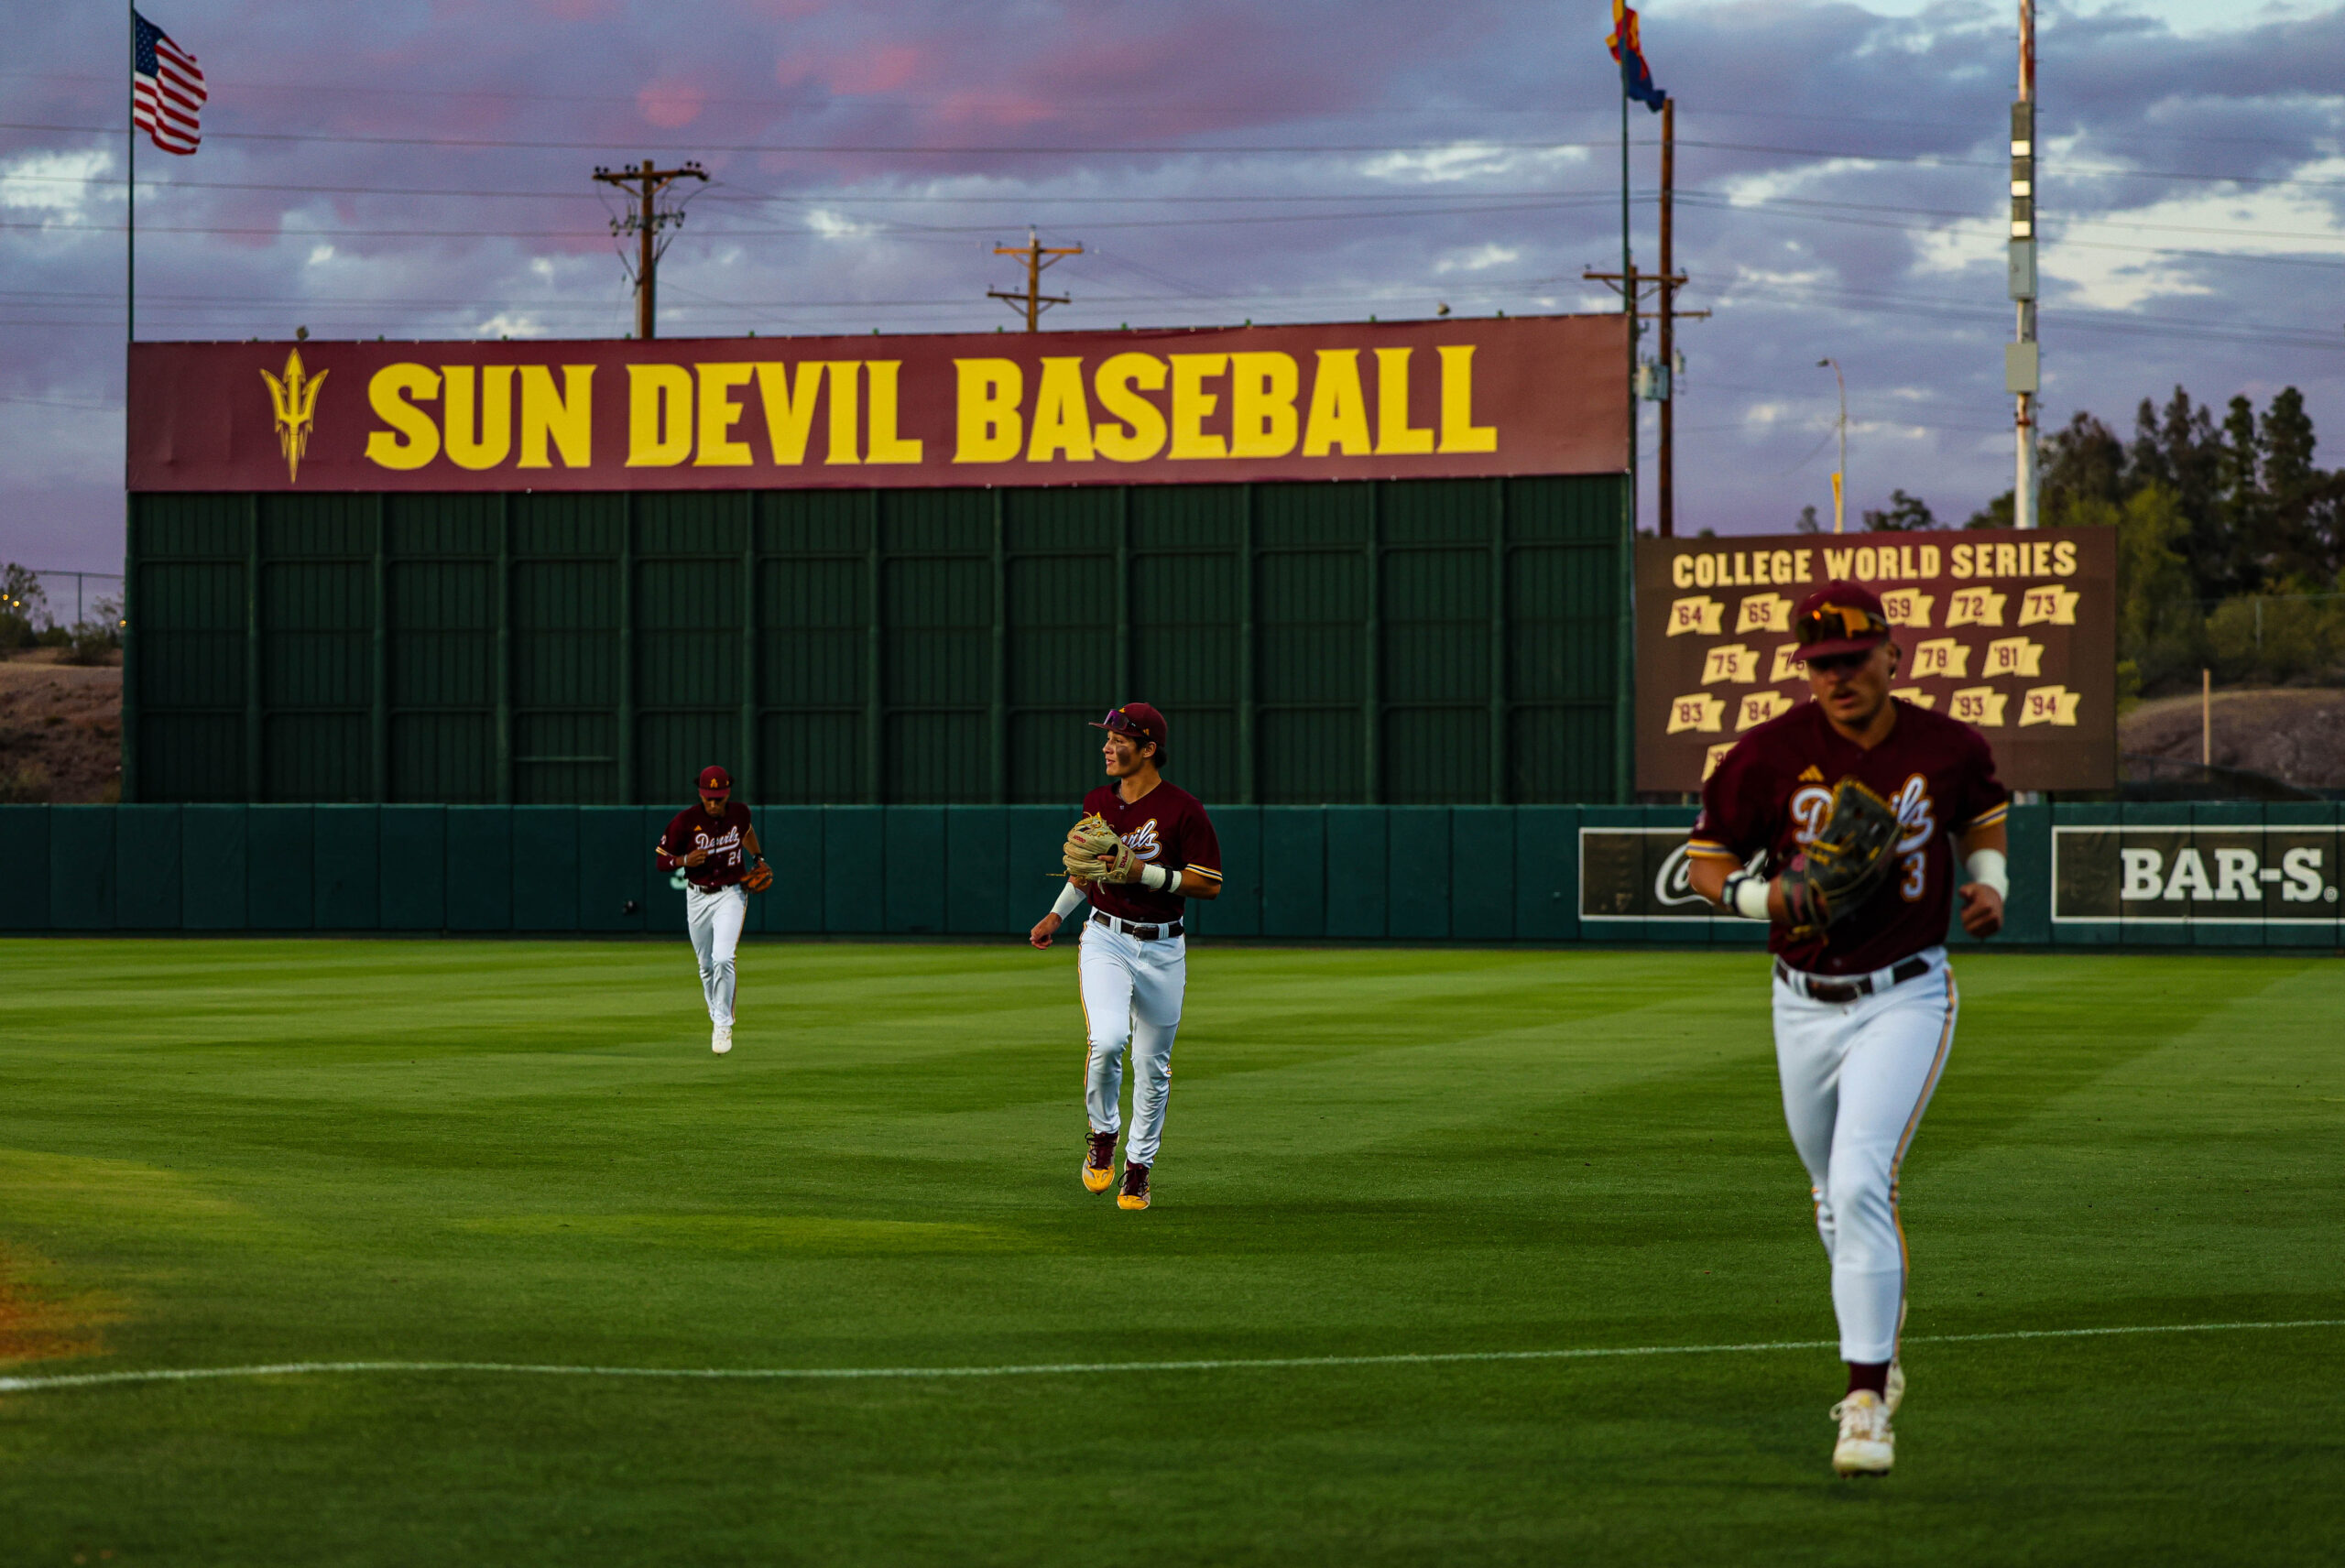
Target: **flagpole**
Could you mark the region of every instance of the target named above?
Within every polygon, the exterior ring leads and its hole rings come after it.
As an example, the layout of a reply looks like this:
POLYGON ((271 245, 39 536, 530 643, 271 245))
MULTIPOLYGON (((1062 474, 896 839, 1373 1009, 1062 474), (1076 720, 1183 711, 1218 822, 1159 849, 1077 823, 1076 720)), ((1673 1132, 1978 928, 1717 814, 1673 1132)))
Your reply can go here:
POLYGON ((1631 38, 1624 20, 1620 26, 1621 231, 1621 288, 1627 323, 1627 362, 1626 372, 1628 474, 1617 587, 1620 597, 1617 635, 1618 678, 1616 681, 1615 750, 1615 793, 1620 804, 1629 804, 1634 800, 1632 674, 1634 656, 1633 560, 1638 517, 1637 407, 1635 380, 1638 333, 1637 283, 1631 257, 1629 69, 1631 38))
POLYGON ((134 499, 128 483, 130 432, 128 408, 131 394, 131 345, 135 341, 135 267, 136 11, 135 0, 127 2, 133 74, 129 83, 125 134, 125 284, 124 572, 120 623, 123 666, 120 702, 119 773, 116 798, 124 805, 138 801, 140 695, 133 620, 136 615, 136 571, 131 536, 135 521, 134 499))
POLYGON ((125 253, 126 321, 125 328, 125 344, 135 341, 135 211, 136 191, 135 172, 136 129, 135 116, 136 44, 136 0, 131 0, 128 7, 130 41, 134 67, 126 122, 125 194, 127 205, 125 253))
POLYGON ((1630 418, 1629 470, 1631 478, 1629 509, 1632 535, 1639 507, 1636 375, 1639 330, 1637 282, 1632 264, 1631 175, 1630 103, 1624 63, 1620 111, 1621 140, 1621 204, 1622 290, 1628 327, 1627 394, 1630 418))

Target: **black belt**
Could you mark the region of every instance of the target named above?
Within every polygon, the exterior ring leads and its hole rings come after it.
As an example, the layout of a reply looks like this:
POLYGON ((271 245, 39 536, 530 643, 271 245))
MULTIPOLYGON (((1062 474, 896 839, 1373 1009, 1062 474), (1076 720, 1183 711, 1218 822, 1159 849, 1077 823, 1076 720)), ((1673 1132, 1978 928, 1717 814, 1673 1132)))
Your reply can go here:
POLYGON ((1774 961, 1774 975, 1810 999, 1829 1005, 1845 1005, 1928 973, 1930 964, 1918 956, 1902 961, 1888 970, 1885 983, 1877 973, 1838 981, 1794 970, 1779 958, 1774 961))
POLYGON ((1159 925, 1138 924, 1110 915, 1103 911, 1094 910, 1089 917, 1092 921, 1142 941, 1151 941, 1181 937, 1184 932, 1183 921, 1179 920, 1159 925))

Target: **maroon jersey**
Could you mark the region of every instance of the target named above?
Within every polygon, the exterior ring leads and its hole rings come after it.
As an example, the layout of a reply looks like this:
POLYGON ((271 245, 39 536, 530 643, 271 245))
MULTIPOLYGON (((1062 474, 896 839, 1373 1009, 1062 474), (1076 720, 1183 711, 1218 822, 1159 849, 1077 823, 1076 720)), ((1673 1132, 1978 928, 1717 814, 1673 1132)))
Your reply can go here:
POLYGON ((1779 872, 1815 837, 1829 813, 1831 788, 1850 776, 1879 793, 1897 812, 1901 831, 1892 876, 1862 904, 1820 936, 1794 942, 1783 924, 1772 928, 1769 948, 1794 968, 1831 975, 1868 974, 1944 942, 1957 875, 1955 840, 1970 830, 2003 822, 2009 802, 1985 737, 1968 724, 1894 698, 1896 719, 1889 735, 1869 752, 1838 734, 1812 700, 1752 730, 1725 757, 1705 787, 1702 809, 1690 834, 1688 855, 1742 864, 1765 850, 1769 873, 1779 872))
POLYGON ((740 882, 748 868, 745 839, 752 825, 749 809, 736 801, 728 801, 721 818, 713 818, 698 804, 678 813, 670 822, 658 845, 656 858, 662 869, 682 869, 692 883, 709 890, 740 882), (682 858, 695 848, 706 849, 709 857, 698 866, 683 866, 682 858))
MULTIPOLYGON (((1221 880, 1220 855, 1216 833, 1201 803, 1194 796, 1168 783, 1160 782, 1138 801, 1126 805, 1115 785, 1095 789, 1083 800, 1084 813, 1101 815, 1140 861, 1183 871, 1184 882, 1194 877, 1221 880)), ((1107 913, 1139 923, 1162 924, 1182 920, 1187 899, 1134 882, 1126 884, 1095 883, 1088 893, 1092 906, 1107 913)))

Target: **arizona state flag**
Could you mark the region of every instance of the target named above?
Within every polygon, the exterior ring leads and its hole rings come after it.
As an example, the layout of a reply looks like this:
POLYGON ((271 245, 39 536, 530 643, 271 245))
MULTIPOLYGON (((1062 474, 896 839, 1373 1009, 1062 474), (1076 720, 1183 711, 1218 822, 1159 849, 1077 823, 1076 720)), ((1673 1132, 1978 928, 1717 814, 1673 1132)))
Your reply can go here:
POLYGON ((1607 41, 1613 58, 1620 63, 1624 94, 1644 103, 1652 112, 1660 113, 1667 95, 1654 84, 1651 70, 1642 52, 1638 13, 1620 0, 1613 0, 1614 30, 1607 41))

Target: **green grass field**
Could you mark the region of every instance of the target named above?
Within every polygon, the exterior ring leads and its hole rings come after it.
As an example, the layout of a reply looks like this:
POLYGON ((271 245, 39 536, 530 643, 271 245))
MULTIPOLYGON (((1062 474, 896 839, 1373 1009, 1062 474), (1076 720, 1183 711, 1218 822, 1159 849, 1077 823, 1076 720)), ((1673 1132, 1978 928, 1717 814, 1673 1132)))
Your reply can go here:
MULTIPOLYGON (((326 1361, 447 1361, 642 1368, 930 1368, 1828 1342, 1827 1274, 1775 1095, 1761 960, 1746 954, 1197 949, 1154 1209, 1128 1214, 1079 1189, 1081 1037, 1071 949, 810 945, 747 948, 737 1050, 714 1059, 684 943, 28 941, 0 943, 0 1373, 13 1377, 326 1361)), ((1841 1371, 1831 1349, 888 1378, 723 1380, 409 1369, 35 1388, 0 1393, 0 1563, 16 1564, 805 1563, 2333 1563, 2345 1539, 2345 1326, 1968 1340, 2017 1332, 2345 1320, 2345 966, 2332 959, 1980 955, 1958 963, 1965 1006, 1955 1055, 1904 1174, 1904 1221, 1915 1262, 1898 1474, 1882 1483, 1838 1482, 1827 1467, 1841 1371)))

